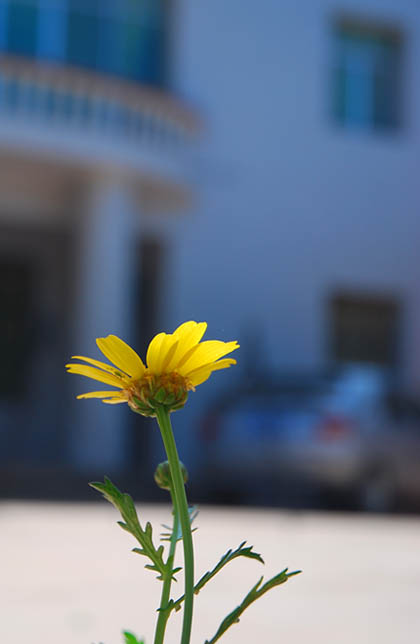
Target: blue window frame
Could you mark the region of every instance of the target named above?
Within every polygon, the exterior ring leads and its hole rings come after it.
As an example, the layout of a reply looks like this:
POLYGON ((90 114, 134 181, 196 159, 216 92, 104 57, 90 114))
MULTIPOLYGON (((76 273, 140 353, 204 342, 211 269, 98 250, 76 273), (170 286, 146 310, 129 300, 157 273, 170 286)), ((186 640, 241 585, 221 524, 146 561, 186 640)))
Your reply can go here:
POLYGON ((368 129, 393 129, 401 124, 401 74, 402 40, 400 33, 396 30, 388 28, 377 28, 345 19, 336 26, 334 43, 333 90, 333 112, 336 120, 341 124, 349 127, 356 126, 368 129))

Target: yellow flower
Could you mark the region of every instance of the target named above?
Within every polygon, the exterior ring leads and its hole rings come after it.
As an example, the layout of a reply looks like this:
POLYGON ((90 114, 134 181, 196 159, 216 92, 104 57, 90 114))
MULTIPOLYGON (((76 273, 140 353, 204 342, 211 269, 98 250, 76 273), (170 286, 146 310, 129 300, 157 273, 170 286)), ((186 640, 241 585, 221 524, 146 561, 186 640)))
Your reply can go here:
POLYGON ((135 351, 117 336, 111 335, 96 340, 98 347, 112 365, 82 356, 73 356, 72 359, 84 361, 89 364, 71 363, 66 365, 68 372, 85 376, 116 388, 116 390, 96 391, 79 395, 78 398, 100 398, 106 404, 128 403, 131 409, 146 416, 153 416, 157 405, 164 406, 171 411, 181 408, 187 400, 188 392, 208 379, 213 371, 223 369, 237 363, 233 358, 219 359, 240 347, 237 342, 208 341, 200 342, 208 325, 204 322, 188 321, 179 326, 172 334, 160 333, 153 338, 148 347, 146 359, 147 368, 135 351))

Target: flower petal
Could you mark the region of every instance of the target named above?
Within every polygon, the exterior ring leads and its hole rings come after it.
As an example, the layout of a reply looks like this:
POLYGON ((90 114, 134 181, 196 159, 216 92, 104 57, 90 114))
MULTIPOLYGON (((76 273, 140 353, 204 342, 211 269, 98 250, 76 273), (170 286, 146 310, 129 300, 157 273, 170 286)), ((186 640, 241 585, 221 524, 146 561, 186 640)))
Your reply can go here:
POLYGON ((207 341, 198 345, 196 349, 186 361, 179 368, 179 372, 181 375, 185 375, 191 371, 215 361, 227 354, 239 348, 237 341, 228 342, 216 341, 207 341))
POLYGON ((189 373, 185 375, 191 382, 193 386, 196 386, 207 380, 213 371, 219 370, 230 367, 231 365, 236 364, 236 360, 228 358, 229 359, 220 360, 216 362, 200 367, 189 373))
POLYGON ((176 338, 171 334, 166 334, 161 344, 158 363, 157 368, 157 373, 159 374, 163 373, 164 369, 164 365, 168 363, 168 357, 170 361, 172 354, 173 348, 178 342, 176 338))
POLYGON ((172 334, 162 343, 161 352, 161 356, 160 361, 161 363, 160 368, 162 373, 170 371, 169 366, 172 361, 172 359, 177 350, 179 342, 172 334))
POLYGON ((119 375, 122 377, 126 377, 126 374, 121 373, 112 365, 107 364, 100 361, 82 356, 72 356, 72 359, 82 360, 91 364, 114 375, 119 375))
POLYGON ((126 343, 115 335, 110 335, 105 338, 98 338, 96 341, 98 346, 101 351, 111 362, 124 371, 133 378, 140 378, 146 369, 141 359, 135 351, 126 343))
POLYGON ((178 343, 178 340, 171 334, 162 333, 157 336, 151 341, 147 354, 147 362, 149 370, 158 376, 166 370, 166 366, 171 359, 178 343))
POLYGON ((108 399, 103 399, 102 402, 108 404, 117 404, 124 403, 128 402, 124 399, 120 398, 106 398, 108 399))
POLYGON ((192 376, 189 379, 191 383, 194 387, 199 385, 206 381, 210 376, 212 372, 211 368, 207 366, 200 368, 196 370, 192 376))
POLYGON ((207 328, 207 323, 205 322, 198 323, 194 321, 189 321, 180 325, 173 333, 173 334, 177 339, 182 340, 192 337, 191 345, 199 342, 203 336, 207 328))
POLYGON ((165 333, 160 333, 151 340, 147 352, 146 360, 148 369, 152 372, 157 372, 157 367, 159 366, 159 362, 161 346, 163 342, 166 335, 165 333))
POLYGON ((236 360, 232 358, 227 358, 225 359, 219 360, 213 363, 211 369, 212 367, 212 371, 215 371, 223 369, 228 368, 233 365, 238 364, 236 360))
POLYGON ((189 333, 191 329, 195 328, 197 324, 197 322, 191 320, 186 322, 185 322, 180 325, 174 330, 173 335, 177 337, 179 339, 183 337, 184 335, 189 333))
POLYGON ((123 379, 115 375, 110 374, 95 368, 87 365, 83 365, 75 363, 70 363, 66 365, 66 367, 69 373, 73 373, 85 376, 103 383, 122 389, 126 383, 123 379))
POLYGON ((118 392, 114 390, 110 390, 106 391, 96 391, 84 393, 77 396, 77 399, 101 398, 112 397, 116 396, 118 392))
POLYGON ((199 323, 192 321, 185 323, 176 329, 173 334, 179 340, 177 349, 167 366, 167 370, 169 371, 177 368, 178 364, 184 359, 190 350, 197 346, 204 334, 207 328, 207 323, 203 322, 199 323))

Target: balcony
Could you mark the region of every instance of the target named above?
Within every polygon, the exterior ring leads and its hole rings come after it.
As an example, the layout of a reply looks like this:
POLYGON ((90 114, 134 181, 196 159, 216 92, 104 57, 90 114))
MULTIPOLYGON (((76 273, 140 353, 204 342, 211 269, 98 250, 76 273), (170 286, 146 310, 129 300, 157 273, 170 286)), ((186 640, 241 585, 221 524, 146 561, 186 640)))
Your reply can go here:
POLYGON ((7 55, 0 57, 0 150, 17 155, 31 156, 87 168, 101 165, 145 176, 174 185, 185 183, 200 127, 197 115, 182 103, 162 91, 149 89, 135 83, 110 76, 101 76, 94 72, 51 63, 38 63, 7 55))

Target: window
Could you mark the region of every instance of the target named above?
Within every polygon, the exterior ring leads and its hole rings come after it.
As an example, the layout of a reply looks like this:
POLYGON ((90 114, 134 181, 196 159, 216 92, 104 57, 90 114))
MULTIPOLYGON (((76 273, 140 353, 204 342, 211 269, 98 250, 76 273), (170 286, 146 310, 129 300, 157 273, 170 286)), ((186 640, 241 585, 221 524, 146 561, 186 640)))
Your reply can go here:
POLYGON ((399 319, 400 313, 398 302, 391 298, 342 293, 334 295, 330 301, 330 347, 333 360, 340 362, 363 362, 394 367, 397 361, 397 351, 399 319))
POLYGON ((336 121, 345 126, 357 126, 368 129, 391 129, 400 125, 401 117, 401 62, 402 40, 401 35, 396 29, 374 27, 361 22, 346 19, 338 22, 335 29, 333 73, 333 111, 336 121))
POLYGON ((98 14, 97 7, 89 7, 90 3, 85 6, 76 0, 70 0, 67 27, 67 58, 68 62, 75 65, 97 68, 97 57, 99 38, 100 19, 98 14))
POLYGON ((65 55, 66 32, 67 28, 66 23, 67 17, 61 5, 43 0, 44 4, 39 13, 37 40, 37 55, 40 59, 53 60, 63 60, 65 55))
POLYGON ((413 429, 413 424, 418 433, 420 429, 420 405, 417 399, 408 398, 397 393, 390 391, 385 399, 386 409, 392 419, 400 424, 400 429, 404 429, 404 424, 408 424, 408 429, 413 429))
POLYGON ((62 60, 72 65, 86 67, 125 78, 153 85, 163 85, 165 72, 166 18, 168 3, 162 0, 77 0, 0 0, 0 49, 14 54, 48 60, 62 60))
POLYGON ((36 52, 37 33, 38 8, 35 4, 19 3, 10 3, 8 8, 7 25, 7 29, 8 49, 10 52, 29 56, 34 56, 36 52))

